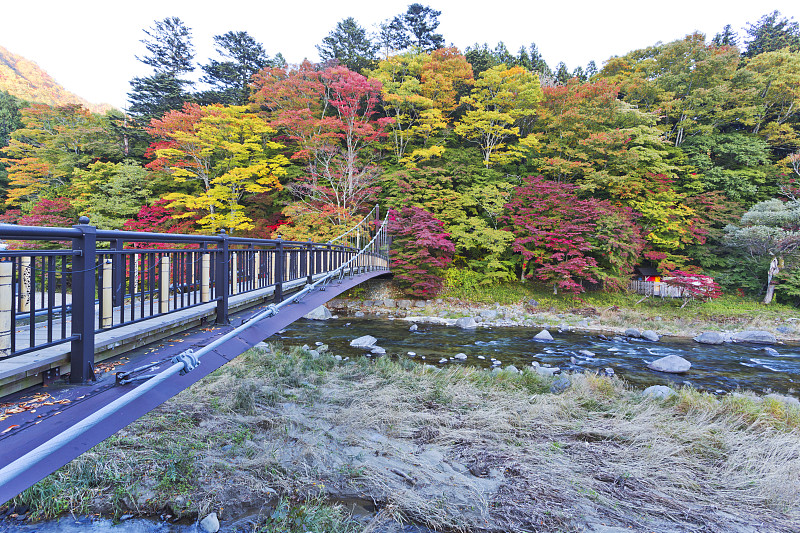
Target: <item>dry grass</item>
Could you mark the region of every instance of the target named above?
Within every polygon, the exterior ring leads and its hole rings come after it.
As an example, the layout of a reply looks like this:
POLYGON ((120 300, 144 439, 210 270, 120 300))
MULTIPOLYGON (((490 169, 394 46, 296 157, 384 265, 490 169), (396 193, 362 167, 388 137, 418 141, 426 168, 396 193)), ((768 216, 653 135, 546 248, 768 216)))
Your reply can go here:
POLYGON ((493 373, 462 367, 433 372, 416 365, 383 359, 342 364, 327 356, 314 359, 300 350, 283 355, 250 351, 37 486, 32 492, 63 503, 59 508, 40 505, 42 516, 58 511, 122 511, 190 513, 221 512, 224 518, 244 513, 275 499, 272 491, 297 499, 322 496, 376 501, 384 517, 421 523, 437 529, 464 531, 581 531, 591 524, 604 523, 646 531, 794 531, 800 515, 800 410, 751 395, 716 397, 687 389, 666 401, 646 399, 619 380, 586 375, 571 376, 572 386, 561 394, 547 393, 551 380, 534 374, 493 373))

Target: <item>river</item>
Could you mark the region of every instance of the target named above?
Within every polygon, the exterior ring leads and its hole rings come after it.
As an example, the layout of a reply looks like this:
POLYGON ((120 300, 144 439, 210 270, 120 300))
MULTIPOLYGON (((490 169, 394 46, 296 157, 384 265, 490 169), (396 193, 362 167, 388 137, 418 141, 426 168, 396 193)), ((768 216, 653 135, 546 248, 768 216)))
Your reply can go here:
POLYGON ((420 323, 416 332, 409 331, 411 323, 406 320, 366 318, 341 318, 324 321, 299 320, 277 335, 287 347, 307 344, 313 348, 316 342, 328 344, 333 353, 351 357, 363 356, 366 350, 349 347, 350 340, 363 335, 372 335, 378 339, 378 345, 386 349, 386 356, 407 357, 412 352, 416 361, 438 366, 464 364, 486 368, 492 367, 492 358, 501 361, 502 366, 513 365, 519 368, 530 366, 533 360, 572 372, 594 372, 611 367, 617 376, 638 388, 659 384, 673 386, 690 385, 700 390, 721 393, 742 390, 796 394, 800 387, 800 345, 773 345, 779 356, 768 355, 763 345, 741 344, 703 345, 694 341, 663 338, 658 342, 612 335, 552 331, 553 341, 537 341, 532 339, 541 329, 515 327, 484 327, 468 330, 455 327, 420 323), (685 374, 666 374, 647 369, 647 363, 664 356, 675 354, 692 362, 692 368, 685 374), (464 362, 449 359, 459 352, 468 356, 464 362), (448 363, 438 362, 447 357, 448 363))

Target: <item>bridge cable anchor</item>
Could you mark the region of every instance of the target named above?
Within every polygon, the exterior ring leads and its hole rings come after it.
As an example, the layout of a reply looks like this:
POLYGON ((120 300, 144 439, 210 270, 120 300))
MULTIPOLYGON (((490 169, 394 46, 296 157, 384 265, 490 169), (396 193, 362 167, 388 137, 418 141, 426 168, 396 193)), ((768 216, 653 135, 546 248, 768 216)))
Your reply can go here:
POLYGON ((182 363, 184 366, 179 375, 184 375, 189 372, 195 369, 200 363, 199 358, 194 354, 192 348, 185 351, 172 358, 172 363, 182 363))

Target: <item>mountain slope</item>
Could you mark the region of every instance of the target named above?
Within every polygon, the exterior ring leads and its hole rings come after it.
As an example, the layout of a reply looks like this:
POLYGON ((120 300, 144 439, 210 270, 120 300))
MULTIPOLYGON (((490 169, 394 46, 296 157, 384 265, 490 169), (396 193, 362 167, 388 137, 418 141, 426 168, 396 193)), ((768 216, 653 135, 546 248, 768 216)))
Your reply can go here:
POLYGON ((11 52, 0 46, 0 91, 6 91, 12 95, 30 102, 42 103, 55 106, 70 104, 79 104, 96 113, 103 113, 114 108, 108 104, 92 104, 62 87, 48 74, 35 63, 11 52))

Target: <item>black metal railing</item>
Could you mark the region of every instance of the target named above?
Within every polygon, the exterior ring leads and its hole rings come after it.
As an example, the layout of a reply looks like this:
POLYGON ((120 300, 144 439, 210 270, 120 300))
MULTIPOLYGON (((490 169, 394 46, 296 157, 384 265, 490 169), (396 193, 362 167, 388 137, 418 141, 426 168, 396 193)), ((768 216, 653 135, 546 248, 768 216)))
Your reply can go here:
POLYGON ((216 306, 216 322, 227 324, 230 298, 240 294, 271 289, 274 302, 282 301, 288 284, 303 285, 345 266, 348 274, 375 269, 388 270, 389 239, 379 219, 377 206, 357 227, 331 242, 320 243, 234 237, 222 233, 210 236, 98 230, 84 217, 72 228, 31 227, 0 224, 0 240, 5 242, 0 254, 0 362, 58 344, 70 343, 70 381, 81 382, 93 377, 94 334, 202 305, 216 306), (72 241, 72 249, 48 250, 22 248, 36 248, 72 241))

